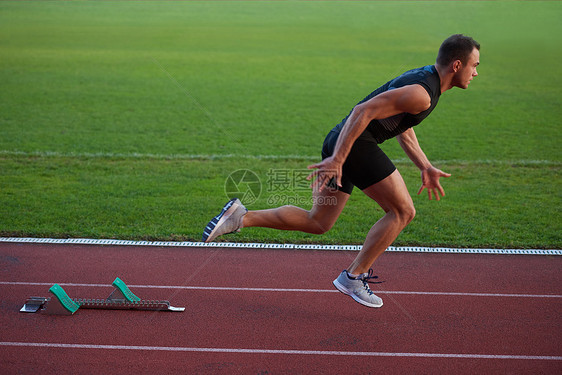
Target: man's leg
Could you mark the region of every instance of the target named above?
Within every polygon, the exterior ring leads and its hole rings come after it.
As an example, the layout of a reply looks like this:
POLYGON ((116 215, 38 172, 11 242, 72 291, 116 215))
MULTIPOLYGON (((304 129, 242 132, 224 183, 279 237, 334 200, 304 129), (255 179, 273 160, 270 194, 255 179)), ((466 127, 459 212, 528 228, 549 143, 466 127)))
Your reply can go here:
POLYGON ((363 190, 367 195, 378 203, 386 213, 370 230, 360 252, 346 271, 344 271, 332 282, 338 290, 351 297, 357 302, 368 307, 381 307, 383 303, 382 299, 373 294, 368 284, 371 275, 370 268, 379 255, 383 253, 392 243, 401 231, 413 218, 415 214, 413 203, 399 172, 395 170, 392 174, 379 182, 363 190))
POLYGON ((365 194, 377 202, 385 212, 385 216, 375 223, 369 232, 363 245, 362 249, 346 271, 356 275, 366 273, 378 257, 392 244, 399 234, 415 216, 415 209, 410 195, 400 173, 396 169, 392 174, 381 181, 363 190, 365 194))
POLYGON ((294 206, 284 206, 272 209, 253 211, 249 211, 243 218, 242 227, 264 227, 285 230, 301 231, 307 233, 320 234, 324 233, 330 229, 336 221, 346 204, 349 194, 331 189, 325 189, 320 192, 314 191, 313 196, 313 206, 310 211, 294 206))

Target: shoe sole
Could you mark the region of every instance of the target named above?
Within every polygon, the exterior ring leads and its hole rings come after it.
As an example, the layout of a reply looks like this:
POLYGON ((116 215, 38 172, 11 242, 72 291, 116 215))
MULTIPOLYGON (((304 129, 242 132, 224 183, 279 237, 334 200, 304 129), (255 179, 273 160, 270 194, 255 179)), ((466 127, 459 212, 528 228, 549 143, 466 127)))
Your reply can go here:
POLYGON ((354 300, 362 305, 373 308, 379 308, 383 306, 382 300, 380 304, 373 304, 365 301, 361 299, 343 285, 337 280, 337 279, 333 281, 333 285, 335 286, 338 291, 353 298, 354 300))
MULTIPOLYGON (((231 205, 224 213, 209 234, 206 239, 202 241, 206 243, 210 242, 216 238, 215 234, 218 228, 232 215, 241 204, 236 201, 233 201, 231 205)), ((209 225, 208 223, 207 228, 209 225)))

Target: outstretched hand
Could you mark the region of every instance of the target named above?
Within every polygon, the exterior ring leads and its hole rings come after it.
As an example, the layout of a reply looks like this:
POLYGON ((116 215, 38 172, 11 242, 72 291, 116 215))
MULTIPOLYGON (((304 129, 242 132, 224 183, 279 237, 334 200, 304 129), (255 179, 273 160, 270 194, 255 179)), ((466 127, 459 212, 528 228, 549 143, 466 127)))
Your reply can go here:
POLYGON ((451 175, 440 170, 432 166, 427 169, 423 170, 421 173, 422 184, 417 194, 420 195, 422 191, 426 188, 428 189, 428 194, 429 200, 432 200, 432 193, 436 200, 439 201, 441 197, 445 196, 445 193, 439 181, 439 178, 444 177, 450 177, 451 175))
POLYGON ((319 163, 308 166, 308 169, 317 169, 307 176, 307 180, 313 180, 310 186, 314 190, 318 189, 319 192, 329 185, 330 181, 335 177, 337 186, 341 187, 342 165, 334 160, 332 157, 328 157, 319 163))

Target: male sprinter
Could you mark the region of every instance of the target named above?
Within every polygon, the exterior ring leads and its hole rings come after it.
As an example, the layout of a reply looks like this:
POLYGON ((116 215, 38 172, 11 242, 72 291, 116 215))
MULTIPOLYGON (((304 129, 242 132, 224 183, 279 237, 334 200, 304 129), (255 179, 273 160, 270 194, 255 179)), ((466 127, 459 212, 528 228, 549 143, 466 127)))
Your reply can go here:
POLYGON ((212 219, 204 230, 203 241, 208 242, 223 234, 234 232, 243 227, 264 227, 321 234, 329 230, 337 220, 355 186, 379 204, 386 214, 372 226, 357 257, 332 283, 337 289, 367 307, 381 307, 384 302, 370 290, 367 281, 373 277, 371 267, 374 262, 393 242, 406 225, 415 217, 415 207, 400 173, 378 145, 388 139, 395 137, 407 155, 420 170, 422 183, 417 195, 427 188, 429 198, 438 200, 445 195, 439 179, 451 175, 434 167, 421 149, 412 127, 426 118, 435 107, 442 93, 454 87, 465 89, 477 74, 480 45, 474 39, 457 33, 446 39, 440 47, 435 64, 411 70, 381 86, 360 102, 342 122, 332 129, 325 139, 322 151, 323 160, 319 164, 310 165, 308 169, 316 169, 307 178, 313 180, 313 208, 309 211, 293 206, 284 206, 268 210, 248 211, 237 198, 227 203, 219 215, 212 219))

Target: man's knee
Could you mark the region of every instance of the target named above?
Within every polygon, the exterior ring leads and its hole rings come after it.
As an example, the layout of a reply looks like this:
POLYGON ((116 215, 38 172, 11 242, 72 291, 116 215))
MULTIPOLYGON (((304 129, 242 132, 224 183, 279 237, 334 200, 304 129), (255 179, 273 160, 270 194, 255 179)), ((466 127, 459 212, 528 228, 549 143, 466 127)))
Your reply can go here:
POLYGON ((399 207, 396 213, 399 218, 404 226, 408 225, 414 218, 416 214, 416 212, 415 208, 413 204, 404 204, 399 207))
POLYGON ((315 217, 311 217, 311 223, 312 223, 308 231, 312 234, 316 234, 320 235, 325 233, 329 231, 333 226, 334 225, 334 221, 324 219, 315 217))
POLYGON ((311 233, 320 235, 325 233, 329 231, 333 226, 333 223, 324 223, 320 221, 314 221, 314 224, 311 229, 311 233))

